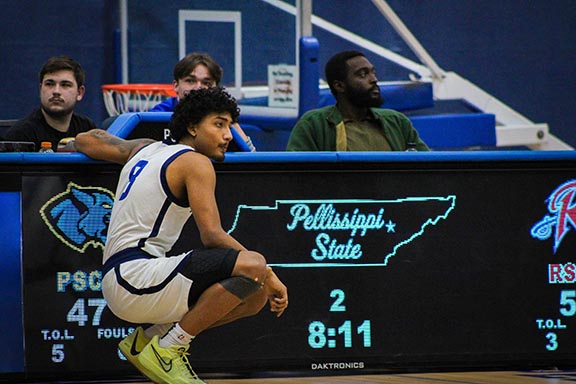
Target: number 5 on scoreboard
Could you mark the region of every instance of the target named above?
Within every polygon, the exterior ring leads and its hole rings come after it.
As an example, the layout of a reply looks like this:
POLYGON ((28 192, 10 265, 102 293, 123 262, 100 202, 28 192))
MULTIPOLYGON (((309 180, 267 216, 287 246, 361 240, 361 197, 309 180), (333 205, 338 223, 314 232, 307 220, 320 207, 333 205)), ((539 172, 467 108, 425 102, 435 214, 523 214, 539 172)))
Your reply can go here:
POLYGON ((61 363, 65 360, 64 345, 62 344, 54 344, 52 347, 52 361, 55 363, 61 363))
POLYGON ((565 316, 574 316, 576 313, 576 290, 561 290, 560 305, 564 307, 560 307, 560 313, 565 316))

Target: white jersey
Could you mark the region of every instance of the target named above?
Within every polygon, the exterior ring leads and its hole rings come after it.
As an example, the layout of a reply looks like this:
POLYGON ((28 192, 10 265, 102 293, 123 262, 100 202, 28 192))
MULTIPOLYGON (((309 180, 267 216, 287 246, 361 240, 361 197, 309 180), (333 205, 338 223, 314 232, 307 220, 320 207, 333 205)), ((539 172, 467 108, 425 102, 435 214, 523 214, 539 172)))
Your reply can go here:
POLYGON ((191 215, 190 209, 187 201, 179 201, 173 196, 168 187, 166 177, 166 167, 180 155, 193 149, 188 146, 180 144, 169 145, 162 142, 156 142, 141 149, 129 160, 123 168, 120 175, 108 230, 108 234, 103 259, 103 263, 111 256, 122 250, 130 248, 138 248, 155 257, 164 257, 178 239, 184 225, 191 215))

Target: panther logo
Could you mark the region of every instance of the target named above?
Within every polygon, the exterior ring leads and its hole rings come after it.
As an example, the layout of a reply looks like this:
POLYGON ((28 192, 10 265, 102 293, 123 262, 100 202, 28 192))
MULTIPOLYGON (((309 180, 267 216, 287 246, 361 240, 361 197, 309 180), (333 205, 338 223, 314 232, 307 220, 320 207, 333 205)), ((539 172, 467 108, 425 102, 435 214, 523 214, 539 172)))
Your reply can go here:
POLYGON ((80 253, 84 253, 89 245, 103 249, 106 241, 107 231, 114 199, 114 194, 105 188, 95 187, 82 187, 70 181, 65 191, 53 197, 43 205, 39 212, 43 220, 53 234, 69 247, 80 253))

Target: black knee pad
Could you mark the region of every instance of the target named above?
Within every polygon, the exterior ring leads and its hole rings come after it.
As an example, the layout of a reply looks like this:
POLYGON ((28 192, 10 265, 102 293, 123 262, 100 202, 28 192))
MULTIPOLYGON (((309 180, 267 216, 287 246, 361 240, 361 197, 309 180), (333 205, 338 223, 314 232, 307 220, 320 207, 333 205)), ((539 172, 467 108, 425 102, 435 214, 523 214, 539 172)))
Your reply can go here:
POLYGON ((255 280, 242 276, 234 276, 221 281, 220 280, 220 284, 228 291, 234 295, 241 299, 245 299, 259 290, 263 285, 255 280))

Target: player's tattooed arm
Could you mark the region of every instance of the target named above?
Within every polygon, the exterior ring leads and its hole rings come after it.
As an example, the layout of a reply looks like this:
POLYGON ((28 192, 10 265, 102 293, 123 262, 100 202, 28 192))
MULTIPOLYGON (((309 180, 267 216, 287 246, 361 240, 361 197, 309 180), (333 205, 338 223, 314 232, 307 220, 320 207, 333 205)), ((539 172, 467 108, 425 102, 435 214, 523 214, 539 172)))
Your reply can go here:
POLYGON ((100 160, 105 160, 120 164, 124 164, 136 151, 144 146, 155 141, 151 139, 145 139, 125 140, 113 135, 102 129, 94 129, 87 132, 81 133, 77 135, 74 144, 77 150, 87 155, 92 158, 100 160))

